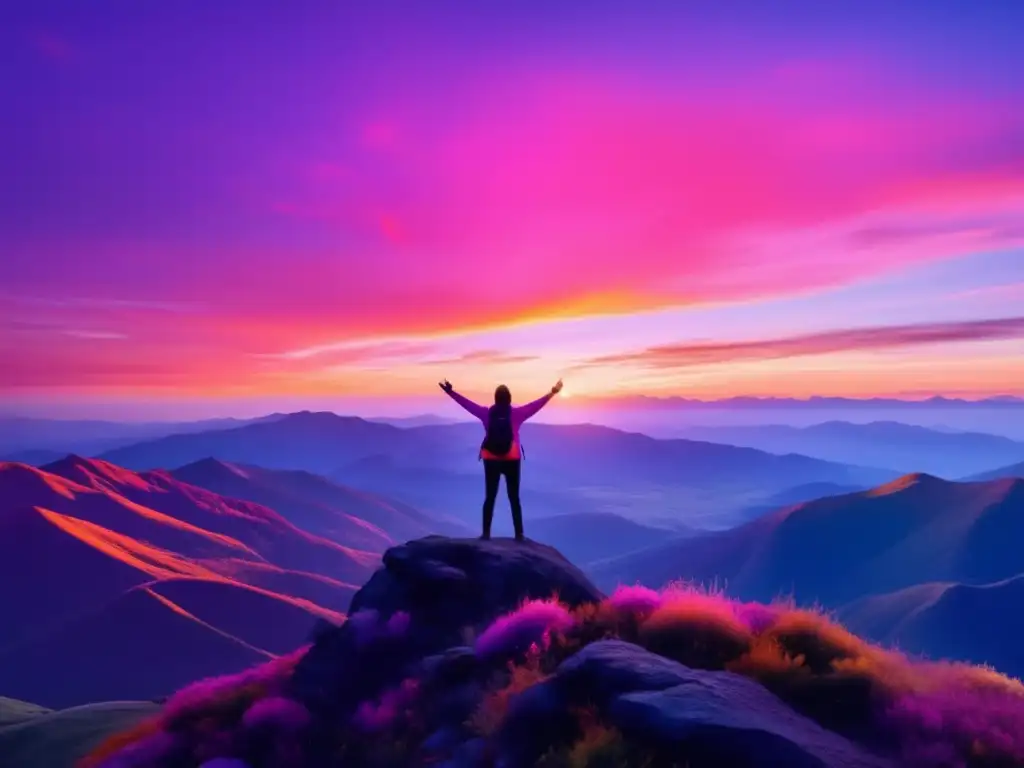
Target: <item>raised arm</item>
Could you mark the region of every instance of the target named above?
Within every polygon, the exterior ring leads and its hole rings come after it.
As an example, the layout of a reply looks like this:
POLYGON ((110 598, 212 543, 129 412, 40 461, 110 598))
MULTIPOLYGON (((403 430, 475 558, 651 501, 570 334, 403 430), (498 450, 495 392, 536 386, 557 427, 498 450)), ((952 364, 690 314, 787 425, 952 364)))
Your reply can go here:
POLYGON ((446 380, 440 384, 442 390, 464 409, 476 418, 486 423, 488 413, 488 408, 474 402, 454 391, 451 384, 446 380))
POLYGON ((521 424, 533 416, 543 408, 562 388, 562 382, 560 379, 553 388, 547 394, 536 400, 513 409, 513 419, 516 423, 521 424))

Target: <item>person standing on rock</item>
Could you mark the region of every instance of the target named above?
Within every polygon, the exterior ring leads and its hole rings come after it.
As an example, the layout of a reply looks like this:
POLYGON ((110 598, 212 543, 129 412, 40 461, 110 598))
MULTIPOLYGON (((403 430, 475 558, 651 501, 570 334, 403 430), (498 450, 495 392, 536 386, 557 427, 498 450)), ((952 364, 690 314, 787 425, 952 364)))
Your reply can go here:
POLYGON ((562 390, 563 384, 560 379, 544 397, 524 405, 513 408, 509 388, 502 384, 495 390, 494 404, 489 407, 477 404, 455 391, 447 379, 438 384, 443 391, 464 409, 482 422, 486 430, 479 455, 484 464, 486 496, 483 506, 482 539, 490 539, 493 514, 501 477, 505 476, 507 493, 511 508, 516 541, 522 541, 524 537, 520 497, 521 461, 524 456, 519 436, 519 427, 536 413, 562 390))

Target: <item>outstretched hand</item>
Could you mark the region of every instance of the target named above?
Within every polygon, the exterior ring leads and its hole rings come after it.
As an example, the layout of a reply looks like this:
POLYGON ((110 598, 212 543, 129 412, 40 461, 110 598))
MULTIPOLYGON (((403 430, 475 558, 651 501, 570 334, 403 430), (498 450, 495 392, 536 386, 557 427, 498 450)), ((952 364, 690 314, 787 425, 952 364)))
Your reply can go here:
POLYGON ((563 387, 563 383, 561 379, 559 379, 556 384, 552 387, 551 392, 553 395, 557 394, 561 391, 563 387))
POLYGON ((445 378, 443 381, 439 383, 440 388, 447 393, 451 393, 453 389, 453 385, 445 378))

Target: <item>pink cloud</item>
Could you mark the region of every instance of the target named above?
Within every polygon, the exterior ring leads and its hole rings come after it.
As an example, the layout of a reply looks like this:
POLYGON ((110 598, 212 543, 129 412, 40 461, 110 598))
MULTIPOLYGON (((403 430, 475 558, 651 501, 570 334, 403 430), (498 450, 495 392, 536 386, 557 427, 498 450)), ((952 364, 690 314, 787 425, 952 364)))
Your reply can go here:
MULTIPOLYGON (((884 68, 843 61, 839 69, 853 90, 825 98, 816 80, 768 73, 720 90, 675 91, 597 73, 491 75, 451 94, 460 105, 460 121, 418 132, 397 158, 384 158, 327 197, 319 193, 298 208, 381 242, 373 267, 361 265, 353 281, 377 279, 376 289, 393 301, 391 286, 400 276, 409 293, 462 307, 457 317, 440 323, 488 324, 575 306, 577 311, 630 311, 642 307, 783 294, 845 283, 921 261, 1018 244, 1022 238, 1005 224, 1024 210, 1020 144, 1012 140, 1024 123, 1024 110, 952 92, 902 91, 885 79, 884 68), (952 204, 960 207, 958 229, 880 248, 856 239, 857 230, 891 217, 910 225, 942 218, 952 204), (951 160, 984 146, 990 159, 984 166, 951 160), (504 265, 501 281, 482 280, 486 267, 504 265)), ((409 123, 418 119, 415 101, 404 105, 409 123)))
MULTIPOLYGON (((59 300, 86 292, 95 300, 202 306, 202 312, 158 314, 141 307, 50 308, 67 327, 129 334, 132 342, 106 351, 62 341, 38 350, 0 335, 0 351, 16 362, 0 375, 0 386, 45 386, 60 382, 217 387, 245 379, 254 387, 276 364, 267 356, 370 337, 430 335, 460 329, 489 328, 538 317, 625 313, 654 307, 756 299, 826 289, 923 262, 1019 245, 1024 241, 1024 149, 1019 141, 1024 107, 955 91, 900 87, 879 62, 839 59, 785 62, 714 88, 700 82, 669 87, 654 80, 552 67, 472 73, 450 87, 457 114, 437 110, 436 94, 398 89, 372 113, 338 116, 339 138, 297 162, 289 148, 290 183, 266 186, 255 204, 275 228, 276 238, 198 247, 144 242, 53 242, 11 245, 24 282, 59 300)), ((334 353, 335 366, 366 363, 366 352, 348 349, 334 353)), ((306 370, 293 359, 288 370, 306 370)))
POLYGON ((747 360, 766 360, 851 351, 873 350, 965 341, 982 341, 1024 338, 1024 316, 999 319, 945 323, 941 322, 912 325, 871 327, 844 329, 784 338, 716 343, 692 343, 656 346, 642 350, 593 358, 583 365, 611 365, 629 363, 657 369, 670 369, 747 360))

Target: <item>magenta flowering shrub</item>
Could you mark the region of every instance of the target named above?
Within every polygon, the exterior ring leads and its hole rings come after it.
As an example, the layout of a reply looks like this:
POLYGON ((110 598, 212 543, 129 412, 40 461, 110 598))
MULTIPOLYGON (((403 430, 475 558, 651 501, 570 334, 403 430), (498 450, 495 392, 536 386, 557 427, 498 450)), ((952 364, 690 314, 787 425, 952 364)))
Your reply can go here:
POLYGON ((1024 692, 1008 688, 1001 690, 979 690, 956 685, 948 689, 904 694, 891 703, 885 713, 889 727, 899 735, 905 758, 910 762, 932 766, 964 766, 968 763, 963 756, 977 750, 986 753, 1004 754, 1024 761, 1024 692))
POLYGON ((399 637, 404 636, 409 629, 411 622, 411 616, 406 612, 402 611, 398 611, 391 616, 386 623, 384 630, 387 635, 393 637, 399 637))
POLYGON ((345 624, 353 634, 354 641, 357 648, 364 647, 376 637, 380 621, 379 613, 372 609, 365 609, 349 615, 345 624))
POLYGON ((763 633, 776 623, 785 608, 778 605, 767 605, 759 603, 733 603, 734 614, 752 632, 756 634, 763 633))
POLYGON ((175 735, 161 731, 147 737, 130 745, 120 752, 100 764, 101 768, 146 768, 159 763, 173 754, 183 746, 180 740, 175 735))
POLYGON ((242 718, 242 726, 249 729, 268 728, 289 732, 297 732, 308 726, 311 719, 310 713, 303 705, 291 699, 280 696, 271 696, 256 701, 248 708, 242 718))
POLYGON ((419 689, 419 681, 413 678, 407 678, 399 686, 386 690, 376 701, 366 701, 361 703, 352 717, 351 724, 357 729, 365 733, 377 733, 392 727, 399 721, 402 714, 414 701, 419 689))
POLYGON ((349 616, 347 623, 353 633, 354 641, 357 648, 364 648, 376 640, 383 638, 400 638, 408 631, 411 621, 409 614, 402 611, 396 612, 385 621, 381 619, 379 612, 373 609, 363 609, 349 616))
POLYGON ((554 600, 532 600, 523 603, 516 611, 501 617, 491 624, 477 639, 474 648, 475 652, 482 657, 509 656, 526 651, 534 643, 544 647, 549 643, 552 631, 564 632, 575 624, 575 620, 566 607, 554 600))
POLYGON ((167 722, 171 722, 197 711, 202 711, 218 700, 231 699, 237 691, 246 689, 266 695, 279 690, 287 681, 295 665, 309 649, 308 644, 291 653, 238 673, 200 680, 180 690, 172 696, 164 706, 162 713, 162 719, 167 722))
POLYGON ((640 585, 628 586, 623 585, 618 587, 606 601, 607 605, 620 613, 639 615, 648 615, 661 606, 663 597, 660 592, 640 585))

